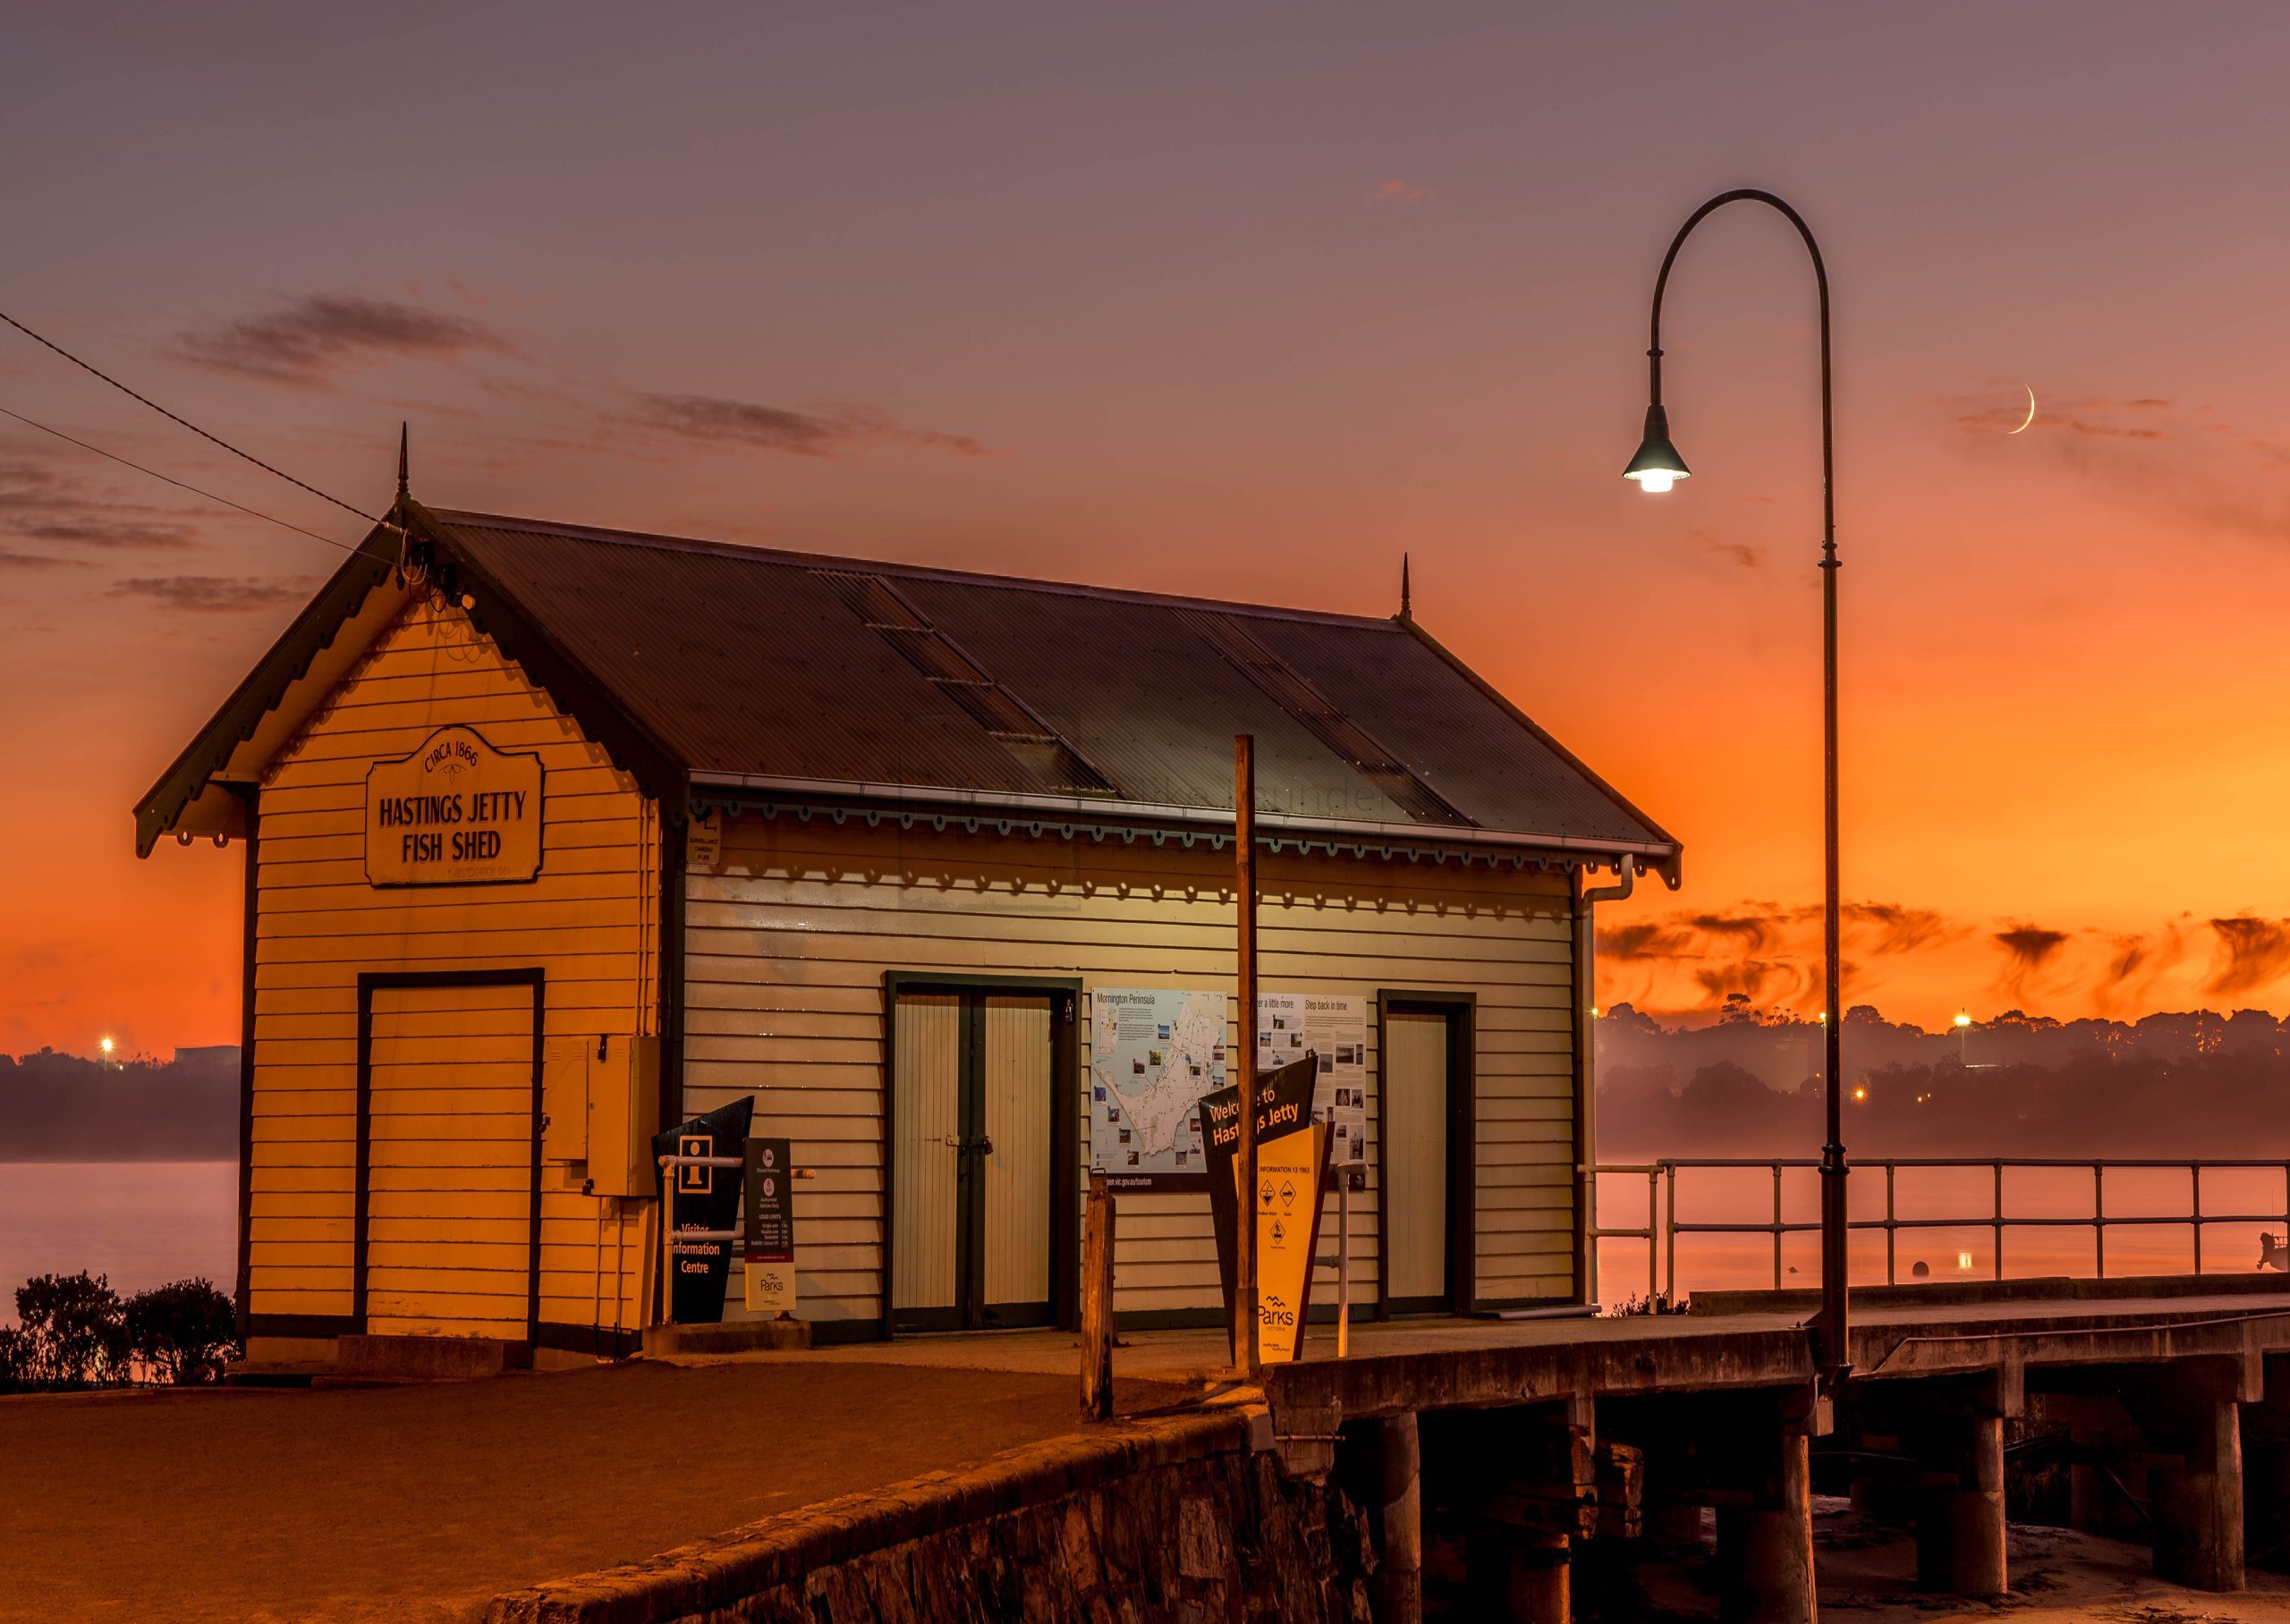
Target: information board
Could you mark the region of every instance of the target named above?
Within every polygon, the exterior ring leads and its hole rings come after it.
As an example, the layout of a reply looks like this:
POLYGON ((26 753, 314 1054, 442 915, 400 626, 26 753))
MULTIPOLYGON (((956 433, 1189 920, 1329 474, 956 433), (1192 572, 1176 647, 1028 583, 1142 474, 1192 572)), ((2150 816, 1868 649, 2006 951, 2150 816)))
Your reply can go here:
POLYGON ((1315 1054, 1318 1072, 1312 1108, 1313 1119, 1331 1127, 1329 1163, 1334 1169, 1365 1165, 1366 1001, 1356 995, 1283 991, 1260 992, 1258 998, 1257 1046, 1260 1073, 1293 1062, 1308 1053, 1315 1054))
POLYGON ((1089 1111, 1090 1165, 1115 1190, 1200 1188, 1204 1179, 1203 1144, 1198 1108, 1201 1096, 1225 1086, 1226 1074, 1226 997, 1222 992, 1161 989, 1098 989, 1093 992, 1089 1111))

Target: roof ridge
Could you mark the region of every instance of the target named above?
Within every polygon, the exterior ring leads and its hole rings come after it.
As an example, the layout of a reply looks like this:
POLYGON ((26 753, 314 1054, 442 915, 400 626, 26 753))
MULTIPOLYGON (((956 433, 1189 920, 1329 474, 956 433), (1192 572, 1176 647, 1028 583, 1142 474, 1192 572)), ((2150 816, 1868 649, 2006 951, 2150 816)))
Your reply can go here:
POLYGON ((999 573, 623 529, 463 510, 432 508, 430 513, 445 525, 496 529, 795 566, 872 572, 912 579, 929 579, 1121 602, 1242 613, 1260 618, 1347 626, 1365 630, 1399 631, 1398 623, 1390 617, 1107 587, 999 573))

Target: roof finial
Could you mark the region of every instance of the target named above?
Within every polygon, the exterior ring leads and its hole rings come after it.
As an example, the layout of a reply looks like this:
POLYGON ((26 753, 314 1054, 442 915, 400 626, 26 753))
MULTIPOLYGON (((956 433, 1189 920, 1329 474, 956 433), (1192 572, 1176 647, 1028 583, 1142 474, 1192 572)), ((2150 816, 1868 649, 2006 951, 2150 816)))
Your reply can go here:
POLYGON ((1403 552, 1402 594, 1399 618, 1404 621, 1412 620, 1412 598, 1410 561, 1409 553, 1403 552))
POLYGON ((397 481, 397 496, 401 503, 409 498, 408 454, 408 444, 409 436, 407 423, 401 421, 401 442, 397 481))

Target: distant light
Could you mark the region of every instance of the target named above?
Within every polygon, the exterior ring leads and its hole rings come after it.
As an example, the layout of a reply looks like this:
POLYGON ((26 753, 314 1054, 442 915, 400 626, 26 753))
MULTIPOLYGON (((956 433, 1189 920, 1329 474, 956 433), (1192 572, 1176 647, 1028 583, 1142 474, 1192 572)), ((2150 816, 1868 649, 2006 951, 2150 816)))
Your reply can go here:
POLYGON ((1827 1011, 1824 1011, 1819 1013, 1816 1019, 1820 1023, 1825 1024, 1827 1019, 1827 1011))
POLYGON ((1864 1101, 1867 1097, 1867 1090, 1865 1087, 1856 1087, 1853 1091, 1853 1098, 1857 1101, 1864 1101))
POLYGON ((1592 1006, 1590 1012, 1593 1019, 1600 1019, 1602 1015, 1602 1010, 1598 1006, 1592 1006))
POLYGON ((1973 1024, 1972 1019, 1967 1012, 1959 1011, 1954 1018, 1954 1024, 1960 1028, 1967 1028, 1973 1024))
POLYGON ((1973 1257, 1972 1253, 1966 1251, 1958 1253, 1958 1266, 1960 1271, 1968 1272, 1973 1267, 1973 1257))
POLYGON ((113 1054, 114 1050, 114 1040, 109 1036, 105 1036, 100 1041, 100 1049, 103 1054, 107 1058, 113 1054))

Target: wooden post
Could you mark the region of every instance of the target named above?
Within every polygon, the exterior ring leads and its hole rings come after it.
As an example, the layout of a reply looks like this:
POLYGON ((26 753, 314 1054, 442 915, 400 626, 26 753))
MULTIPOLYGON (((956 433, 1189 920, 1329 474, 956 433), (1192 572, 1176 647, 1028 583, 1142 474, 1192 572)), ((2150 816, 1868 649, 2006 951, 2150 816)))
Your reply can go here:
POLYGON ((1420 1624, 1422 1618, 1420 1435, 1416 1412, 1407 1410, 1378 1421, 1380 1499, 1378 1527, 1380 1537, 1375 1616, 1378 1624, 1420 1624))
POLYGON ((1091 1172, 1087 1200, 1083 1243, 1081 1327, 1081 1394, 1083 1420, 1108 1420, 1113 1415, 1113 1351, 1115 1341, 1113 1298, 1115 1202, 1102 1172, 1091 1172))
POLYGON ((1238 1182, 1234 1244, 1235 1290, 1232 1353, 1236 1366, 1251 1382, 1261 1376, 1256 1248, 1258 1162, 1256 1112, 1258 1086, 1256 1038, 1257 1028, 1256 855, 1254 842, 1254 771, 1252 734, 1239 734, 1234 740, 1235 842, 1241 1104, 1237 1154, 1238 1182))

